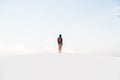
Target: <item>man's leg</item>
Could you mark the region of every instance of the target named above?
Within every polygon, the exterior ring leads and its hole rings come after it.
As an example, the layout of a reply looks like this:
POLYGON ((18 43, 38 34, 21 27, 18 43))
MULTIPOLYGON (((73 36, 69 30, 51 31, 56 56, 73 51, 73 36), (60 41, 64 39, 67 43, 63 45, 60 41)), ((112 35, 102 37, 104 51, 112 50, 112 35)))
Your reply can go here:
POLYGON ((61 53, 62 49, 62 45, 59 45, 59 53, 61 53))

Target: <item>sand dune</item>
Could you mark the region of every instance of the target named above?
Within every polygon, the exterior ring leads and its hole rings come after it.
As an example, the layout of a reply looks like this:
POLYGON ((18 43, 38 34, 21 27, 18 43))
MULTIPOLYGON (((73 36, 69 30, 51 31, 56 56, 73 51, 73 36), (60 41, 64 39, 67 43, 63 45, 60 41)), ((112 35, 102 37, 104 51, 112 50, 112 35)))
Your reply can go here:
POLYGON ((12 56, 1 56, 0 59, 0 80, 120 80, 120 59, 119 57, 105 56, 83 56, 71 54, 39 54, 34 55, 30 55, 12 56))

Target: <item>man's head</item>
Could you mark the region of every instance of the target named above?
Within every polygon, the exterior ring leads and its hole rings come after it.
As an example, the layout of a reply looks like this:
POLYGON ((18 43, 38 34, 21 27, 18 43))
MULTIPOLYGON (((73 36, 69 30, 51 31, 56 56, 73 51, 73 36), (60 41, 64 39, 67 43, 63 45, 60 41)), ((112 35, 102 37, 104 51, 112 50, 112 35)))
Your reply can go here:
POLYGON ((59 37, 62 37, 61 33, 60 35, 59 33, 59 37))

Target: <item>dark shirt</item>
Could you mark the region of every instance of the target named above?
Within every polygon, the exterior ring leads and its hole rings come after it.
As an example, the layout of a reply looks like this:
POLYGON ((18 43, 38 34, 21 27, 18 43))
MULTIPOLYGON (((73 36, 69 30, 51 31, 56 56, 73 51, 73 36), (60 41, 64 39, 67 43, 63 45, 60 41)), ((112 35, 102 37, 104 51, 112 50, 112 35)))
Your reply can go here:
POLYGON ((58 38, 57 40, 58 44, 63 44, 63 39, 59 37, 58 38), (59 43, 59 39, 61 39, 60 41, 59 43))

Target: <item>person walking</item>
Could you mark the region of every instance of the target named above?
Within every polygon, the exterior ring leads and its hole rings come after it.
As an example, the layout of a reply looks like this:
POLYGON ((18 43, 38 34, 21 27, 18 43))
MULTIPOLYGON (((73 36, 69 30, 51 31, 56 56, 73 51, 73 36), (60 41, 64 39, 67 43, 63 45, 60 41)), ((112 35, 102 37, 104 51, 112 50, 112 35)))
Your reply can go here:
POLYGON ((57 37, 58 47, 59 53, 61 53, 63 44, 63 39, 61 34, 60 33, 58 39, 57 37))

